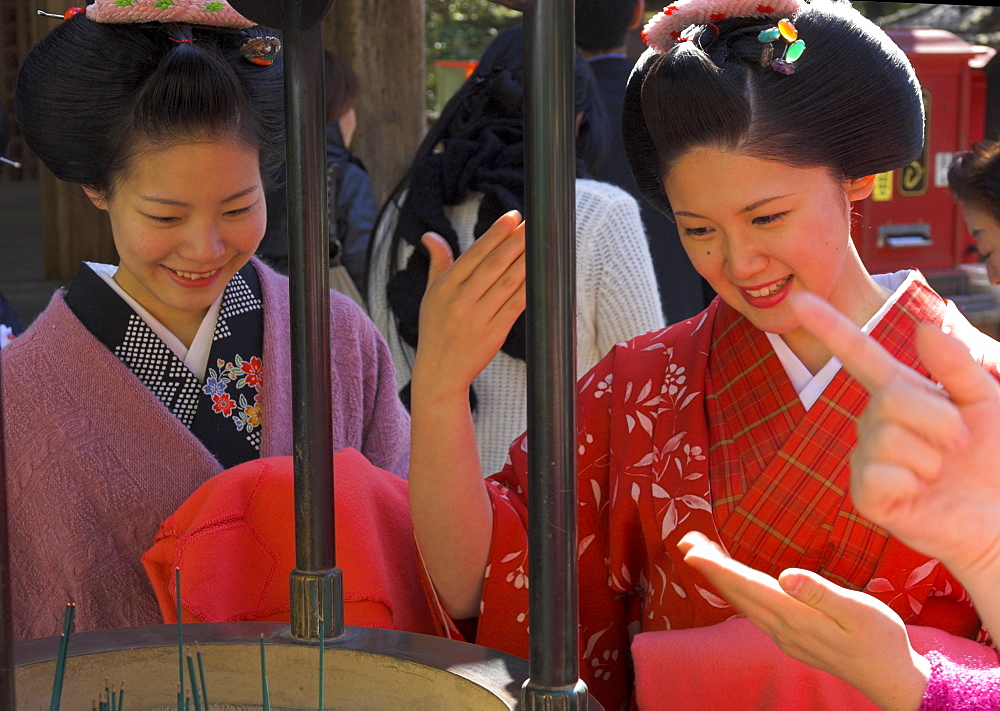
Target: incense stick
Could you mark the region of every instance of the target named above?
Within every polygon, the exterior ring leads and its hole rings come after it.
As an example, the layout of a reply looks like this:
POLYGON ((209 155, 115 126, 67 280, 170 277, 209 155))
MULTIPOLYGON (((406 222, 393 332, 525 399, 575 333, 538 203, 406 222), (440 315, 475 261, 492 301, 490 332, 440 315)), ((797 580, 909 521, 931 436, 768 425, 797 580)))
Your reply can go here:
POLYGON ((201 711, 201 699, 198 688, 198 681, 195 672, 193 656, 188 652, 186 659, 191 683, 191 693, 195 711, 201 711))
POLYGON ((262 699, 263 711, 270 711, 269 691, 266 670, 266 661, 264 639, 263 633, 261 633, 260 638, 261 679, 262 687, 262 699))
POLYGON ((204 669, 200 648, 200 647, 196 641, 196 655, 199 672, 202 696, 204 703, 205 711, 210 711, 210 704, 208 695, 204 669))
POLYGON ((323 601, 323 588, 322 581, 318 587, 319 617, 319 669, 318 710, 322 711, 324 704, 324 670, 325 666, 324 662, 325 640, 325 621, 323 601))
POLYGON ((68 652, 69 637, 72 630, 75 613, 75 603, 68 602, 64 611, 63 632, 60 639, 52 695, 50 701, 50 711, 59 711, 66 664, 68 652))
POLYGON ((183 707, 182 703, 185 697, 184 672, 183 635, 182 610, 181 581, 181 575, 179 565, 175 569, 176 606, 177 622, 178 649, 179 688, 178 695, 179 700, 178 711, 182 711, 183 707))
POLYGON ((321 615, 320 620, 319 660, 319 700, 318 707, 320 711, 324 708, 324 671, 325 667, 324 660, 325 638, 325 632, 323 628, 324 621, 321 615))

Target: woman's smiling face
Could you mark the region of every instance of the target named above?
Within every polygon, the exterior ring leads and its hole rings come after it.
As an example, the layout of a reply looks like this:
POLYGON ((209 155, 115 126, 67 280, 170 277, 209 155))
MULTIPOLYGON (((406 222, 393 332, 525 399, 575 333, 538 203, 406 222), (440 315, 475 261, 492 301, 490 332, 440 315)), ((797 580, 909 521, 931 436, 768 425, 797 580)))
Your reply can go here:
POLYGON ((267 218, 257 150, 229 137, 178 142, 165 147, 150 147, 138 152, 107 198, 88 190, 95 204, 109 213, 120 263, 114 279, 124 290, 188 345, 209 307, 216 300, 235 273, 248 262, 262 238, 267 218))
POLYGON ((728 304, 746 316, 758 329, 792 338, 801 326, 788 305, 788 295, 801 289, 824 297, 845 314, 861 318, 861 312, 868 310, 872 286, 850 239, 850 202, 867 196, 872 186, 869 178, 841 182, 834 179, 825 167, 805 168, 713 148, 698 147, 678 159, 663 181, 673 209, 681 241, 695 268, 728 304))

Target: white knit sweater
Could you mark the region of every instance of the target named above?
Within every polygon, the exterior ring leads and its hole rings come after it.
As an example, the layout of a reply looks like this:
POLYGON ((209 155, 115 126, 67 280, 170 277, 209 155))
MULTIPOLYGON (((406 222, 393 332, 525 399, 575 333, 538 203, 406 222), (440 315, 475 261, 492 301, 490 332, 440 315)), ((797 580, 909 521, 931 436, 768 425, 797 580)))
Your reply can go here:
MULTIPOLYGON (((583 375, 617 343, 664 326, 656 281, 637 203, 628 193, 610 184, 588 180, 576 180, 577 309, 577 378, 583 375)), ((510 443, 526 429, 526 364, 501 351, 474 381, 478 405, 474 417, 479 455, 485 476, 502 469, 510 443)), ((398 388, 410 381, 414 349, 400 340, 386 297, 389 251, 397 214, 391 205, 377 225, 369 275, 369 312, 388 343, 395 365, 398 388)), ((471 245, 482 194, 474 193, 460 205, 446 209, 463 251, 471 245)), ((396 258, 398 268, 403 268, 413 248, 405 244, 396 258)))

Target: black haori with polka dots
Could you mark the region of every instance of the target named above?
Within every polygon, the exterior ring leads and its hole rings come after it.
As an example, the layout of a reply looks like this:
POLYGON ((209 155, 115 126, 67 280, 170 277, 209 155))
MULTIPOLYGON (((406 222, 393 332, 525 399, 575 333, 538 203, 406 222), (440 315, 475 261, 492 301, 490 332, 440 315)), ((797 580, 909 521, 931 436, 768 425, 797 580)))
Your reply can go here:
POLYGON ((199 379, 128 303, 86 263, 80 269, 69 288, 65 302, 89 331, 114 354, 165 407, 202 442, 225 468, 259 457, 262 425, 262 401, 263 305, 259 280, 253 266, 247 265, 232 278, 224 291, 203 381, 199 379))

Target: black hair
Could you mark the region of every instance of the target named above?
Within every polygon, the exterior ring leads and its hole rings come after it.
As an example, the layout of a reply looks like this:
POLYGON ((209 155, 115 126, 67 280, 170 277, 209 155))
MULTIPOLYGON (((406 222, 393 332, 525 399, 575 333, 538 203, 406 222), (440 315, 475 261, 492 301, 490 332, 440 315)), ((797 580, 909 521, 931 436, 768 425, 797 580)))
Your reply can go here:
MULTIPOLYGON (((460 252, 457 235, 444 211, 444 205, 458 205, 473 191, 484 193, 473 232, 478 239, 498 217, 511 210, 524 211, 524 113, 525 75, 523 29, 517 25, 501 34, 486 48, 473 73, 446 104, 440 116, 419 147, 407 175, 392 193, 377 222, 382 222, 388 211, 398 207, 398 217, 389 247, 387 299, 396 320, 397 331, 404 342, 415 347, 417 343, 420 304, 427 282, 430 255, 419 240, 426 231, 434 231, 446 239, 456 257, 460 252), (415 248, 404 269, 397 270, 397 256, 404 243, 415 248)), ((576 51, 574 91, 575 112, 582 117, 576 139, 577 177, 587 177, 601 158, 608 142, 607 115, 591 69, 580 53, 576 51)), ((513 326, 503 346, 504 353, 523 360, 525 356, 525 331, 523 314, 513 326)), ((407 402, 408 386, 401 395, 407 402)), ((378 223, 373 233, 379 234, 378 223)))
POLYGON ((970 205, 984 210, 994 219, 1000 222, 1000 141, 976 143, 970 151, 958 154, 954 159, 948 171, 948 179, 949 187, 955 199, 965 205, 970 205))
POLYGON ((277 34, 257 26, 244 30, 153 23, 133 24, 99 24, 80 14, 55 26, 27 55, 17 75, 14 88, 14 107, 25 142, 58 178, 87 186, 109 196, 137 151, 145 145, 166 146, 181 138, 231 135, 259 150, 262 179, 267 185, 283 155, 283 100, 281 54, 271 66, 254 65, 242 57, 241 47, 246 38, 277 34))
POLYGON ((734 18, 696 29, 689 38, 662 54, 647 49, 629 79, 623 123, 627 155, 641 193, 661 211, 672 217, 662 180, 678 159, 695 147, 711 147, 803 167, 827 167, 837 179, 853 179, 902 167, 918 157, 923 145, 924 116, 919 83, 905 55, 884 32, 843 1, 818 0, 805 6, 791 19, 807 47, 789 77, 761 65, 760 30, 776 26, 773 20, 734 18))
POLYGON ((5 156, 9 142, 10 134, 10 121, 4 106, 0 103, 0 156, 5 156))
POLYGON ((360 87, 358 77, 351 67, 339 56, 326 51, 324 59, 324 79, 325 103, 327 120, 336 120, 343 116, 351 107, 359 95, 360 87))
POLYGON ((578 47, 585 52, 599 52, 611 50, 624 45, 639 0, 575 0, 575 40, 578 47))
MULTIPOLYGON (((465 140, 481 121, 512 120, 518 133, 523 136, 525 77, 523 27, 518 25, 501 33, 487 46, 474 71, 446 104, 439 117, 418 147, 410 172, 417 168, 420 161, 434 152, 443 142, 453 139, 465 140)), ((579 161, 578 174, 586 175, 601 161, 608 144, 608 128, 607 115, 592 71, 583 57, 577 51, 574 68, 574 111, 583 116, 576 139, 576 150, 579 161)), ((402 186, 410 181, 405 177, 402 186)))

